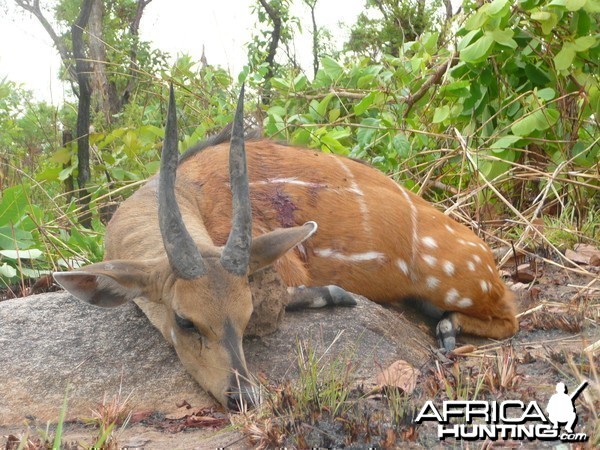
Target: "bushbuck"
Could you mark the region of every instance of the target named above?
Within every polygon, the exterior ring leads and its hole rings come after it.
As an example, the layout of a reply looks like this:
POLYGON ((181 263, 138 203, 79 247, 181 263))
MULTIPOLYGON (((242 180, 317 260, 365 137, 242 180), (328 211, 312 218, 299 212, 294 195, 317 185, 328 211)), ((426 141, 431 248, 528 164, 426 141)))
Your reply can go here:
POLYGON ((195 146, 179 157, 175 98, 171 87, 160 172, 121 205, 106 228, 105 261, 54 275, 57 282, 78 298, 96 306, 113 307, 134 299, 174 348, 185 367, 206 391, 231 410, 254 401, 241 340, 253 309, 248 277, 271 264, 292 291, 292 304, 312 307, 353 304, 352 291, 382 304, 410 298, 422 302, 428 311, 440 314, 436 332, 441 347, 452 349, 459 331, 502 340, 517 332, 513 295, 498 276, 491 250, 471 230, 449 218, 426 201, 364 163, 320 151, 283 145, 264 139, 244 140, 243 87, 239 98, 232 129, 195 146))

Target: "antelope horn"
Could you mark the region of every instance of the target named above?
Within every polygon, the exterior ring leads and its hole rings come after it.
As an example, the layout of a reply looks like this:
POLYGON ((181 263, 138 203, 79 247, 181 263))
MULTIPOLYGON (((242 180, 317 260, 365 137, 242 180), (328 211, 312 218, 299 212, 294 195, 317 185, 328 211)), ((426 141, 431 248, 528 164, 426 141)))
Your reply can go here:
POLYGON ((159 224, 165 250, 171 267, 178 278, 190 280, 200 277, 206 273, 202 257, 195 243, 186 228, 175 195, 175 181, 179 154, 178 150, 177 119, 174 92, 171 83, 166 127, 161 159, 161 166, 159 176, 158 205, 159 224))
POLYGON ((229 160, 230 182, 232 194, 232 227, 226 244, 221 256, 221 264, 229 273, 244 277, 247 273, 250 255, 252 222, 251 207, 249 196, 249 187, 244 139, 243 105, 244 99, 244 86, 242 86, 233 123, 229 160))

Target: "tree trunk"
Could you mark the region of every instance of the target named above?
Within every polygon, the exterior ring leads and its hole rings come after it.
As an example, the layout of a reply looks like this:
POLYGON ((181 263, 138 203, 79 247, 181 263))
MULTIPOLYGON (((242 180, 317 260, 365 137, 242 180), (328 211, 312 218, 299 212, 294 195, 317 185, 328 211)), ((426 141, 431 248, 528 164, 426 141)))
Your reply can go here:
POLYGON ((83 37, 83 32, 88 23, 93 5, 95 0, 83 0, 79 16, 73 25, 71 30, 75 68, 79 90, 79 96, 77 120, 78 173, 79 200, 82 211, 79 217, 80 225, 91 229, 90 196, 86 188, 86 184, 90 177, 89 152, 89 133, 91 98, 92 93, 90 80, 91 66, 85 52, 85 45, 83 37))
POLYGON ((267 13, 273 23, 273 30, 271 34, 271 40, 269 46, 268 53, 265 60, 268 66, 268 70, 265 79, 266 79, 265 86, 265 92, 262 97, 262 104, 268 104, 270 99, 270 80, 274 74, 274 68, 276 52, 280 42, 282 22, 281 17, 279 12, 269 4, 267 0, 258 0, 267 13))
POLYGON ((112 116, 120 111, 121 107, 115 84, 110 82, 106 72, 106 62, 107 60, 106 47, 104 40, 103 21, 105 13, 104 1, 94 1, 90 14, 88 31, 89 37, 89 58, 93 69, 92 80, 92 90, 108 124, 112 123, 112 116))
MULTIPOLYGON (((65 191, 67 201, 71 200, 73 196, 74 188, 73 177, 71 173, 64 181, 65 191)), ((71 131, 64 130, 62 134, 62 144, 65 149, 70 143, 73 139, 71 131)), ((71 165, 71 161, 63 164, 63 169, 65 169, 71 165)))
POLYGON ((139 29, 142 16, 145 8, 153 0, 138 0, 135 15, 130 24, 129 31, 132 38, 132 46, 130 50, 129 80, 125 88, 121 97, 121 107, 128 102, 131 94, 137 82, 139 69, 137 62, 137 56, 139 40, 139 29))

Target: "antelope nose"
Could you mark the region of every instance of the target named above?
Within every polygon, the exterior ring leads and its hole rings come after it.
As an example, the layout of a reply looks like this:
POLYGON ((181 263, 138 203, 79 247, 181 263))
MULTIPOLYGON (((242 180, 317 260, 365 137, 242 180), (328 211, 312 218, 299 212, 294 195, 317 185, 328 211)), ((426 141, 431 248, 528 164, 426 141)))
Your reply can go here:
POLYGON ((242 411, 245 409, 251 409, 255 406, 255 402, 253 397, 246 389, 242 388, 242 392, 240 392, 237 387, 236 389, 231 389, 227 396, 227 407, 231 410, 237 412, 242 411))

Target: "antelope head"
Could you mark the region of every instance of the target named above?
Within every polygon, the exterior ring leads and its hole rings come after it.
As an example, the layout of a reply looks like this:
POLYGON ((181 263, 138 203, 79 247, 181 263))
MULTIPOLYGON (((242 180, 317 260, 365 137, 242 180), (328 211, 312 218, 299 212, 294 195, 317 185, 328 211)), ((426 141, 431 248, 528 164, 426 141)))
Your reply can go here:
MULTIPOLYGON (((132 259, 107 261, 68 272, 54 273, 55 280, 67 290, 80 299, 96 306, 112 307, 140 297, 161 305, 159 317, 153 317, 152 322, 173 345, 184 366, 203 388, 211 394, 223 405, 238 411, 242 403, 251 406, 256 402, 242 347, 242 337, 253 310, 252 298, 248 280, 249 275, 267 266, 315 232, 317 223, 309 222, 301 226, 276 230, 252 239, 252 220, 243 126, 243 86, 238 102, 233 126, 229 159, 229 168, 233 213, 230 233, 224 248, 214 246, 203 226, 196 225, 191 234, 186 226, 175 194, 178 157, 177 120, 173 89, 171 88, 158 188, 158 222, 163 243, 149 241, 149 245, 163 245, 166 256, 145 260, 143 255, 131 255, 132 259)), ((179 198, 186 195, 185 189, 180 187, 179 198)))

